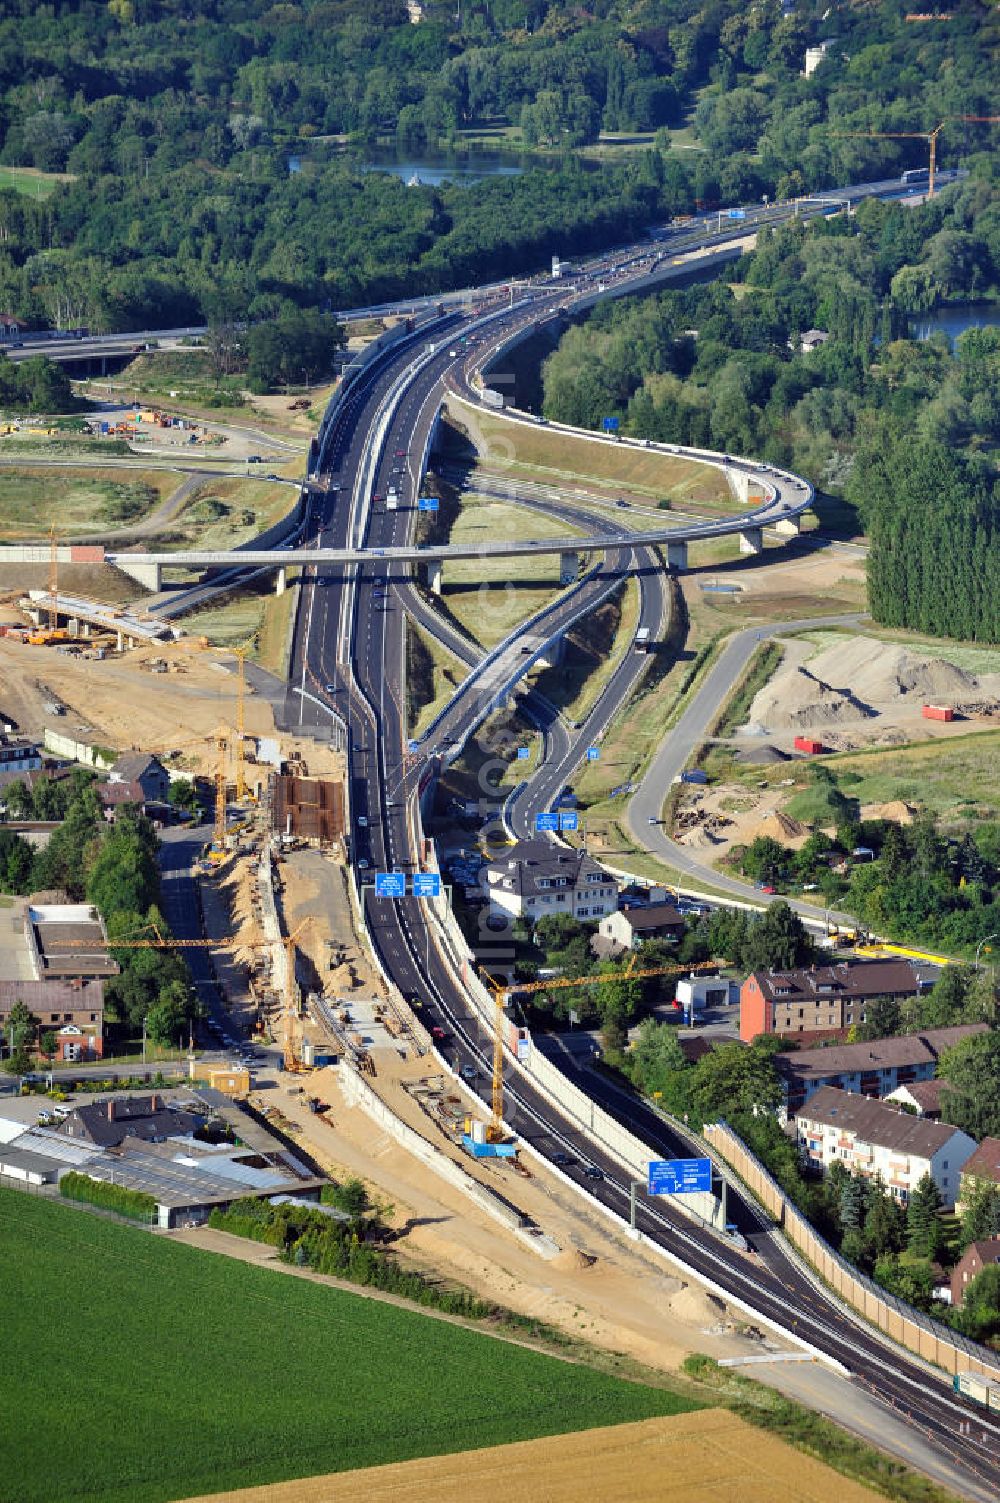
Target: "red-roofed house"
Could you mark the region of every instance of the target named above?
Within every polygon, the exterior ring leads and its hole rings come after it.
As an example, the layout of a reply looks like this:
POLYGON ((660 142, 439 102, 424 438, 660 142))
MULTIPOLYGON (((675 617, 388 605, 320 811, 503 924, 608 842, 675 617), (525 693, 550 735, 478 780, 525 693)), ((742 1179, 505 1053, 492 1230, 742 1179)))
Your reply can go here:
POLYGON ((960 1214, 971 1199, 976 1189, 985 1184, 1000 1188, 1000 1139, 985 1137, 963 1166, 959 1193, 956 1203, 956 1210, 960 1214))
POLYGON ((950 1278, 952 1306, 957 1308, 962 1305, 967 1287, 985 1268, 994 1264, 1000 1264, 1000 1235, 987 1240, 972 1242, 952 1271, 950 1278))

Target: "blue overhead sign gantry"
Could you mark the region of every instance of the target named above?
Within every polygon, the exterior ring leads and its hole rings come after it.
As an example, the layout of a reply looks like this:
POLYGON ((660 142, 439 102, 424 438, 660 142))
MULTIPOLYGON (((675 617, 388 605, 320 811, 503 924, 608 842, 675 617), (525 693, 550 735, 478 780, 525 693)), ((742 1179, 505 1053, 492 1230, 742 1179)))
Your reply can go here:
POLYGON ((653 1195, 669 1195, 705 1192, 712 1193, 712 1163, 710 1158, 693 1158, 651 1161, 648 1167, 648 1194, 653 1195))

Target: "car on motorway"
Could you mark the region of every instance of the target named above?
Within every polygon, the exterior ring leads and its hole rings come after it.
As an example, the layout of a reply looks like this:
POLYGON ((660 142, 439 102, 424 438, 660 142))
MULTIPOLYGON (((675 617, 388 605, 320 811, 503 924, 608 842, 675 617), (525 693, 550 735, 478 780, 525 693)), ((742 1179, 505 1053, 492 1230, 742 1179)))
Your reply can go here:
POLYGON ((329 695, 336 693, 336 685, 330 681, 323 686, 324 692, 329 695))
POLYGON ((574 1161, 570 1155, 564 1152, 559 1151, 551 1154, 551 1162, 556 1165, 563 1167, 571 1165, 574 1161))
POLYGON ((478 1069, 472 1065, 463 1065, 460 1072, 462 1079, 468 1082, 473 1082, 477 1080, 479 1075, 478 1069))
POLYGON ((402 448, 394 450, 394 458, 406 458, 408 451, 402 448))
POLYGON ((259 464, 263 463, 263 456, 257 454, 247 456, 247 464, 259 464))
POLYGON ((603 1180, 603 1172, 599 1167, 593 1164, 587 1164, 584 1169, 584 1174, 586 1178, 595 1181, 603 1180))
POLYGON ((367 828, 369 824, 369 818, 365 815, 357 815, 357 825, 362 828, 367 828))
POLYGON ((615 503, 616 507, 621 508, 628 508, 630 503, 622 498, 618 498, 615 503))
POLYGON ((432 1038, 437 1042, 446 1042, 449 1036, 443 1028, 439 1025, 433 1025, 431 1029, 432 1038))

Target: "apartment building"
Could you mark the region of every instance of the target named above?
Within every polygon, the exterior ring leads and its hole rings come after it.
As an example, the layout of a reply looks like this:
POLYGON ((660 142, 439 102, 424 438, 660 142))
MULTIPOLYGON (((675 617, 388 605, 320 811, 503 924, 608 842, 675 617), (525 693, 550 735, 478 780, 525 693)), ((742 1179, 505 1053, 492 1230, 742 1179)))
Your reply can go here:
POLYGON ((895 1110, 881 1101, 851 1094, 827 1085, 817 1092, 795 1117, 795 1132, 799 1153, 806 1165, 825 1173, 834 1162, 842 1163, 847 1169, 871 1179, 880 1174, 888 1192, 905 1205, 917 1184, 928 1173, 935 1182, 947 1209, 953 1208, 958 1195, 962 1168, 977 1148, 973 1138, 956 1128, 895 1110))
POLYGON ((905 999, 928 989, 929 984, 907 960, 846 961, 783 972, 754 971, 742 985, 740 997, 740 1036, 747 1044, 761 1033, 785 1035, 842 1030, 865 1021, 867 1004, 877 998, 905 999))
POLYGON ((491 915, 528 919, 534 922, 549 914, 564 913, 584 921, 599 920, 617 908, 618 890, 615 879, 583 851, 554 845, 544 840, 518 842, 486 867, 487 888, 491 915))

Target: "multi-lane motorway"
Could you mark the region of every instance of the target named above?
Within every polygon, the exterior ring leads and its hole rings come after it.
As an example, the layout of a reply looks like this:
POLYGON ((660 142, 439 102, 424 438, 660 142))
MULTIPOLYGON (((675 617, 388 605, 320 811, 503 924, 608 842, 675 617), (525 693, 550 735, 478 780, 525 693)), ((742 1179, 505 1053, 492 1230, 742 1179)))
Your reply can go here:
MULTIPOLYGON (((492 1041, 418 899, 375 900, 367 880, 375 869, 415 870, 422 856, 417 790, 456 750, 547 642, 637 566, 643 585, 643 622, 656 626, 662 613, 662 578, 634 535, 610 538, 602 561, 494 654, 463 653, 473 674, 418 747, 408 746, 405 706, 405 609, 417 609, 400 551, 408 549, 424 462, 443 394, 449 388, 467 393, 476 363, 561 306, 597 295, 599 286, 619 294, 644 281, 650 258, 649 246, 623 250, 575 272, 575 294, 556 282, 538 285, 512 306, 490 291, 470 310, 447 310, 435 325, 386 350, 354 383, 327 423, 304 533, 293 560, 307 567, 295 627, 290 678, 281 717, 289 727, 327 731, 335 722, 347 727, 354 863, 372 945, 389 978, 446 1034, 449 1063, 478 1075, 474 1088, 485 1095, 492 1041), (371 498, 394 485, 400 504, 392 511, 371 498), (478 341, 469 354, 448 353, 462 335, 478 341), (353 549, 353 560, 333 569, 324 560, 353 549)), ((700 1230, 661 1202, 639 1198, 637 1225, 644 1235, 747 1307, 799 1336, 921 1427, 944 1461, 962 1475, 968 1496, 984 1499, 1000 1496, 1000 1425, 952 1396, 942 1378, 887 1343, 823 1292, 801 1268, 749 1198, 734 1190, 729 1213, 754 1250, 749 1256, 727 1240, 700 1230), (973 1434, 958 1438, 959 1424, 974 1416, 973 1434)), ((523 1143, 547 1159, 567 1154, 562 1170, 579 1188, 619 1215, 627 1211, 629 1186, 619 1162, 570 1118, 549 1104, 529 1079, 519 1072, 507 1083, 505 1116, 523 1143)), ((549 757, 524 808, 550 796, 583 738, 593 737, 631 691, 644 663, 636 653, 622 664, 576 739, 541 703, 532 708, 549 729, 549 757)), ((686 1156, 689 1145, 644 1105, 621 1098, 587 1073, 576 1082, 649 1146, 651 1156, 686 1156)), ((672 252, 710 245, 719 236, 696 225, 671 244, 672 252)))
MULTIPOLYGON (((365 547, 368 557, 335 573, 311 568, 301 597, 285 713, 287 723, 322 728, 336 714, 349 729, 350 785, 355 830, 353 854, 372 945, 391 980, 448 1034, 447 1054, 457 1067, 479 1072, 477 1088, 485 1095, 491 1041, 417 899, 376 900, 366 879, 374 869, 414 869, 421 855, 417 788, 464 739, 514 673, 513 661, 486 679, 473 651, 466 656, 481 678, 462 690, 416 750, 406 741, 404 605, 412 605, 411 587, 387 553, 408 544, 424 456, 445 381, 454 381, 455 358, 445 349, 428 354, 425 336, 408 349, 391 350, 357 387, 330 427, 320 466, 333 489, 315 500, 301 559, 322 550, 365 547), (402 497, 396 511, 371 502, 392 484, 402 497)), ((637 1224, 644 1234, 753 1310, 794 1332, 851 1373, 858 1382, 910 1416, 966 1481, 968 1495, 986 1499, 1000 1492, 1000 1425, 977 1418, 974 1435, 956 1438, 970 1408, 951 1396, 943 1380, 883 1341, 825 1294, 802 1270, 747 1197, 733 1192, 730 1213, 755 1252, 752 1257, 641 1196, 637 1224)), ((569 1155, 564 1171, 584 1190, 621 1215, 628 1205, 628 1183, 618 1162, 518 1074, 508 1084, 505 1116, 522 1141, 543 1156, 569 1155), (587 1166, 600 1170, 600 1179, 587 1177, 587 1166)), ((647 1143, 652 1154, 685 1155, 689 1146, 641 1103, 625 1102, 588 1073, 576 1082, 647 1143)), ((560 596, 543 627, 532 622, 527 644, 579 610, 607 584, 612 559, 560 596)), ((545 309, 545 291, 520 309, 479 308, 508 338, 545 309)), ((591 716, 610 715, 630 690, 641 664, 636 654, 625 662, 591 716)), ((643 611, 658 611, 659 573, 644 573, 643 611)), ((474 315, 449 314, 445 342, 475 324, 474 315)), ((561 778, 552 762, 541 779, 561 778)), ((522 657, 517 639, 503 651, 522 657)), ((588 721, 580 736, 597 734, 588 721)))

